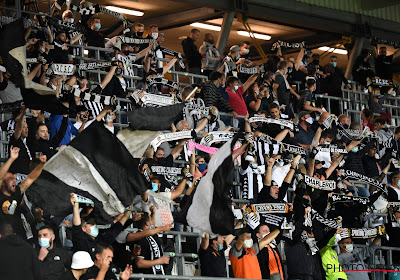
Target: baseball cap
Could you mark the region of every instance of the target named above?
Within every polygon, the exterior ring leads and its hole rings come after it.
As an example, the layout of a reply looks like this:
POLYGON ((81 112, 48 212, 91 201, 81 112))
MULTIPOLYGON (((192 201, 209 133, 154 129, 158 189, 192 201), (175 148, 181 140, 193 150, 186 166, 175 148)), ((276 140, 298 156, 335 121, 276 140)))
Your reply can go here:
POLYGON ((240 47, 237 45, 233 45, 230 49, 231 54, 232 52, 236 52, 240 51, 240 47))
POLYGON ((83 269, 92 267, 94 264, 89 253, 85 251, 79 251, 75 253, 74 254, 72 258, 71 268, 74 269, 83 269))
POLYGON ((303 117, 308 114, 311 114, 311 112, 307 111, 301 111, 298 116, 299 123, 303 117))

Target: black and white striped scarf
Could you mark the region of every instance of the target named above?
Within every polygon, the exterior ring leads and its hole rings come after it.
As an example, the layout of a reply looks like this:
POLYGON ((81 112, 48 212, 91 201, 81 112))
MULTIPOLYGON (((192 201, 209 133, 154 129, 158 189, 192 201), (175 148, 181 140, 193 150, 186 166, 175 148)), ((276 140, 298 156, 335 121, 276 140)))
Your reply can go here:
POLYGON ((305 48, 306 46, 305 41, 302 42, 292 43, 278 40, 278 41, 273 44, 271 49, 272 51, 276 49, 278 46, 288 48, 301 48, 301 47, 305 48))
POLYGON ((369 177, 350 170, 343 170, 342 174, 338 180, 342 181, 347 179, 349 178, 369 184, 376 187, 381 190, 387 194, 388 192, 385 186, 380 183, 380 182, 374 179, 369 177))
POLYGON ((363 239, 376 238, 374 237, 385 235, 386 233, 385 227, 380 225, 380 226, 369 228, 345 228, 343 232, 340 235, 342 239, 350 237, 352 238, 363 239))
POLYGON ((330 196, 330 200, 332 203, 347 202, 353 202, 365 205, 369 202, 369 199, 365 197, 352 196, 348 196, 339 194, 332 194, 331 198, 330 196))
POLYGON ((293 122, 288 120, 280 119, 267 118, 263 116, 254 116, 249 119, 249 123, 260 122, 270 124, 275 124, 280 125, 282 129, 285 127, 290 129, 292 131, 296 132, 296 126, 293 122))
POLYGON ((341 220, 337 218, 333 219, 329 219, 324 217, 317 212, 316 210, 312 209, 311 210, 312 217, 313 221, 314 219, 321 223, 322 224, 328 227, 337 229, 342 227, 342 222, 341 220))
POLYGON ((304 177, 304 181, 307 185, 312 187, 313 188, 321 190, 333 191, 336 187, 336 182, 331 180, 323 180, 313 177, 307 175, 303 175, 304 177))

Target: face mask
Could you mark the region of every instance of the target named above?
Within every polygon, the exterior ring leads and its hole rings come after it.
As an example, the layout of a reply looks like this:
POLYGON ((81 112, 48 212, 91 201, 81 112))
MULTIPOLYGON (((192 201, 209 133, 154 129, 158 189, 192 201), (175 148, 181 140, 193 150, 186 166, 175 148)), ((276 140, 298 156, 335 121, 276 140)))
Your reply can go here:
POLYGON ((316 173, 320 175, 324 175, 324 169, 322 168, 318 169, 316 169, 316 173))
POLYGON ((302 233, 301 235, 301 239, 304 241, 306 241, 308 238, 308 234, 306 233, 302 233))
POLYGON ((325 145, 330 145, 330 142, 324 142, 325 145))
POLYGON ((95 26, 94 27, 96 31, 100 30, 101 28, 101 23, 95 23, 95 26))
POLYGON ((246 239, 244 242, 243 246, 246 248, 251 248, 253 245, 253 240, 251 239, 246 239))
POLYGON ((346 244, 345 250, 349 253, 351 253, 353 250, 353 244, 346 244))
POLYGON ((400 179, 397 184, 398 186, 399 188, 400 186, 400 179))
POLYGON ((221 84, 219 82, 217 85, 217 88, 220 88, 221 86, 221 84))
POLYGON ((335 68, 337 66, 337 62, 331 62, 331 63, 335 68))
POLYGON ((251 166, 253 169, 257 169, 258 165, 259 164, 253 163, 252 162, 251 166))
POLYGON ((152 183, 152 190, 153 192, 157 192, 158 190, 158 184, 156 183, 152 183))
POLYGON ((255 93, 258 97, 259 93, 258 90, 257 92, 256 90, 255 93))
POLYGON ((130 51, 129 50, 126 50, 122 52, 127 56, 129 55, 130 51))
POLYGON ((40 238, 39 240, 39 244, 41 247, 48 248, 50 247, 50 239, 46 238, 40 238))
POLYGON ((236 58, 236 60, 239 60, 240 58, 240 53, 236 58))
POLYGON ((222 251, 223 249, 223 245, 219 244, 216 246, 218 251, 222 251))
POLYGON ((282 167, 284 164, 284 162, 282 161, 278 161, 276 162, 278 166, 282 167))
POLYGON ((292 67, 288 67, 287 72, 287 73, 291 73, 293 70, 293 68, 292 67))
POLYGON ((123 69, 122 68, 118 68, 115 70, 115 74, 118 76, 122 74, 123 69))
POLYGON ((157 163, 160 165, 164 165, 165 163, 165 158, 161 157, 157 157, 157 163))
POLYGON ((285 70, 284 74, 286 75, 288 72, 288 70, 285 70))
POLYGON ((105 117, 105 123, 109 123, 113 121, 112 116, 111 114, 107 114, 105 117))
POLYGON ((354 147, 354 149, 353 147, 351 151, 355 153, 359 152, 358 151, 358 147, 354 147))
POLYGON ((319 251, 319 247, 318 249, 315 238, 307 238, 306 242, 308 245, 313 255, 318 251, 319 251))
POLYGON ((213 44, 214 44, 214 40, 209 40, 208 43, 213 44))
POLYGON ((66 22, 71 23, 75 22, 74 21, 74 19, 73 18, 70 18, 66 19, 66 22))
POLYGON ((45 52, 45 49, 44 48, 40 48, 40 52, 43 53, 45 52))
POLYGON ((237 85, 233 87, 235 88, 234 89, 235 91, 238 90, 239 86, 237 85))
POLYGON ((142 37, 144 32, 137 31, 136 33, 138 37, 142 37))
POLYGON ((98 236, 99 232, 97 225, 94 225, 90 227, 90 231, 91 229, 90 234, 91 236, 96 238, 98 236))
POLYGON ((152 225, 148 228, 153 229, 155 228, 154 225, 152 225))
POLYGON ((205 163, 200 163, 198 167, 199 171, 203 173, 206 169, 207 168, 207 164, 205 163))
POLYGON ((313 123, 313 119, 314 118, 310 117, 305 120, 307 123, 312 124, 313 123))
POLYGON ((247 55, 249 53, 249 49, 246 49, 246 48, 242 50, 242 54, 247 55))
POLYGON ((155 33, 151 33, 153 34, 151 35, 154 40, 157 40, 158 38, 158 33, 154 32, 155 33))

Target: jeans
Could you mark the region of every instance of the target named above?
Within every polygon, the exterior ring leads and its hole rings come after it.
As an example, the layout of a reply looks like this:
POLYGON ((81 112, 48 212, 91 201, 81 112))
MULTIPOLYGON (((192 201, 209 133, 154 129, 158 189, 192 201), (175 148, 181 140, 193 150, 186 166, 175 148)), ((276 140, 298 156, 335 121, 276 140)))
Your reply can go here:
POLYGON ((370 195, 370 193, 368 189, 364 187, 356 186, 346 185, 346 188, 349 190, 353 190, 354 192, 354 196, 369 197, 370 195))

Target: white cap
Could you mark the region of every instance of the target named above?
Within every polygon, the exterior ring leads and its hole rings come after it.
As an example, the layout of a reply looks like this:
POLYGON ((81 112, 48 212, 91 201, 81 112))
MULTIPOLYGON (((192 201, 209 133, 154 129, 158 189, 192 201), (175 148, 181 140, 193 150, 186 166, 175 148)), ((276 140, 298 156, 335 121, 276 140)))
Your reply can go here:
POLYGON ((71 268, 74 269, 83 269, 92 267, 94 264, 89 253, 85 251, 79 251, 73 254, 71 268))

